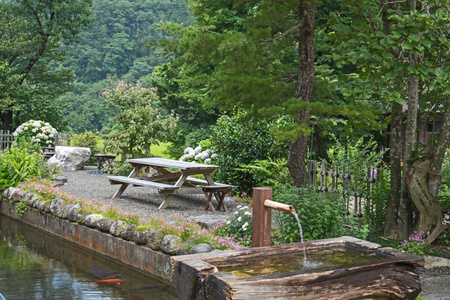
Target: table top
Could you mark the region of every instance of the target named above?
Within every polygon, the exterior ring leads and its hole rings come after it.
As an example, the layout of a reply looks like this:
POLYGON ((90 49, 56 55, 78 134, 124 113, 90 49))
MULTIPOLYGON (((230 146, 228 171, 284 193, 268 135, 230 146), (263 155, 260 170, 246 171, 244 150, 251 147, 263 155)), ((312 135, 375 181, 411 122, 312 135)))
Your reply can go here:
POLYGON ((138 165, 154 167, 171 168, 175 168, 181 170, 215 170, 219 168, 219 166, 203 164, 192 162, 188 162, 163 158, 158 158, 155 157, 151 158, 147 158, 127 159, 126 161, 133 165, 138 165))

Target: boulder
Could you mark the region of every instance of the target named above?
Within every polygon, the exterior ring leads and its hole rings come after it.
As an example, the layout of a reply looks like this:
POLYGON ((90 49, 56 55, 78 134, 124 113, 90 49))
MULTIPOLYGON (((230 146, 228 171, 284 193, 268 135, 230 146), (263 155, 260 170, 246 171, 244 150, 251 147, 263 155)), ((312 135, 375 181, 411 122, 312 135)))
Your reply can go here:
POLYGON ((133 224, 132 225, 128 225, 125 229, 126 230, 123 230, 121 234, 121 238, 128 241, 132 241, 133 240, 135 231, 137 226, 133 224))
POLYGON ((90 214, 85 217, 85 218, 81 223, 86 226, 92 228, 96 228, 96 223, 100 220, 105 218, 102 215, 98 214, 90 214))
POLYGON ((116 220, 111 224, 110 231, 111 235, 118 237, 120 236, 123 231, 127 228, 128 224, 125 222, 121 220, 116 220))
POLYGON ((64 206, 57 214, 58 217, 64 219, 68 219, 68 216, 69 212, 74 205, 72 204, 68 204, 64 206))
POLYGON ((180 237, 172 235, 165 235, 161 243, 161 250, 165 253, 171 255, 176 255, 177 251, 181 249, 182 247, 182 240, 180 237))
POLYGON ((192 247, 189 252, 190 254, 207 253, 212 251, 213 249, 213 247, 211 245, 204 243, 200 244, 199 244, 192 247))
POLYGON ((65 171, 74 171, 79 170, 84 168, 85 163, 89 160, 91 153, 90 148, 84 147, 59 146, 58 146, 55 146, 55 155, 48 160, 48 164, 57 166, 61 169, 65 171))
POLYGON ((140 232, 135 230, 133 239, 136 244, 141 245, 146 245, 148 242, 148 238, 149 232, 147 231, 140 232))
POLYGON ((72 222, 76 222, 77 220, 77 215, 81 208, 82 207, 78 204, 75 204, 69 211, 67 217, 68 220, 72 222))
POLYGON ((190 217, 186 220, 191 221, 193 221, 197 223, 204 228, 210 230, 219 222, 225 222, 227 218, 227 215, 215 214, 204 214, 206 215, 194 216, 190 217))
POLYGON ((97 223, 96 225, 97 229, 101 231, 101 232, 105 232, 109 233, 110 231, 111 226, 113 221, 109 219, 100 219, 97 223))
POLYGON ((50 212, 55 215, 57 215, 57 214, 66 204, 64 200, 58 197, 54 198, 56 199, 53 199, 50 205, 50 212))
POLYGON ((148 239, 148 244, 147 244, 152 250, 156 250, 156 251, 160 250, 160 245, 164 236, 164 234, 159 230, 149 230, 148 233, 147 237, 148 239))
POLYGON ((76 217, 76 222, 81 224, 90 213, 85 210, 80 208, 80 210, 78 210, 76 217))
POLYGON ((13 187, 9 187, 3 190, 3 197, 9 200, 12 200, 13 196, 16 192, 17 190, 18 192, 18 189, 13 187))

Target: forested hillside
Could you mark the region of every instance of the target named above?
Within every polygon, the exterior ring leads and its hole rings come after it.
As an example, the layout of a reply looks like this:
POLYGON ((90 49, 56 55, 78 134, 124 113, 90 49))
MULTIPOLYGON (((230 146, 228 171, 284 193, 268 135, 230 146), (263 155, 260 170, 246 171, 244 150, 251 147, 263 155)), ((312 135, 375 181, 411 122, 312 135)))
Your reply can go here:
POLYGON ((106 107, 105 100, 101 95, 103 89, 112 87, 118 79, 124 79, 132 83, 139 81, 146 87, 150 87, 150 81, 149 76, 155 67, 164 63, 167 59, 160 50, 153 51, 148 44, 162 38, 166 33, 158 30, 154 24, 161 22, 174 22, 188 24, 192 24, 194 19, 189 13, 186 0, 140 0, 136 1, 124 0, 94 0, 92 8, 94 12, 95 21, 89 24, 88 28, 80 34, 80 43, 66 45, 67 58, 63 66, 73 68, 76 78, 74 89, 61 98, 67 105, 64 114, 68 120, 67 129, 74 132, 93 131, 98 130, 108 131, 111 126, 111 114, 106 107))

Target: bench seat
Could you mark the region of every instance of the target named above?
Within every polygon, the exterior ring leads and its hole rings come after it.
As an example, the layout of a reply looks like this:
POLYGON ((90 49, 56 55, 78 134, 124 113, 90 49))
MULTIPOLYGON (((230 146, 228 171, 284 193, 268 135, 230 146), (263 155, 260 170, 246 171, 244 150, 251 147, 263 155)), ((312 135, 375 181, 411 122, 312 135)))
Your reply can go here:
POLYGON ((155 188, 159 190, 174 190, 179 189, 179 187, 167 184, 155 182, 144 180, 133 178, 122 176, 109 176, 107 177, 111 184, 131 184, 137 186, 142 186, 146 187, 155 188))

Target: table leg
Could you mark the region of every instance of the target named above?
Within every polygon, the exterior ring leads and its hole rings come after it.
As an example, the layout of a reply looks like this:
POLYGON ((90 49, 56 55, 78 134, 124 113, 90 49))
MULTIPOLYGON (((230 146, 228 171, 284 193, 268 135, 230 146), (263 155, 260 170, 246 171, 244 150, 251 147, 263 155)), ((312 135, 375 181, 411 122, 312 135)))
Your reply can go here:
POLYGON ((220 191, 216 193, 215 194, 216 199, 218 202, 218 204, 216 209, 220 211, 221 209, 222 207, 225 213, 226 211, 227 213, 227 209, 224 200, 225 196, 227 193, 228 192, 220 191))
MULTIPOLYGON (((112 198, 118 198, 122 195, 125 190, 129 185, 130 184, 125 183, 123 184, 122 184, 118 191, 114 194, 112 198)), ((143 166, 136 166, 130 173, 128 177, 131 178, 135 178, 139 172, 142 167, 143 166)))
POLYGON ((125 184, 127 183, 123 184, 122 184, 118 191, 114 194, 112 198, 114 199, 115 198, 119 198, 128 186, 130 184, 125 184))
POLYGON ((205 211, 210 210, 213 212, 215 212, 215 210, 211 202, 212 196, 213 193, 211 192, 204 192, 205 196, 207 200, 205 207, 205 211))
POLYGON ((102 168, 102 159, 100 156, 98 159, 98 168, 97 168, 100 172, 102 168))
POLYGON ((174 194, 171 194, 167 196, 163 202, 159 207, 158 209, 166 209, 167 207, 170 203, 174 196, 174 194))

